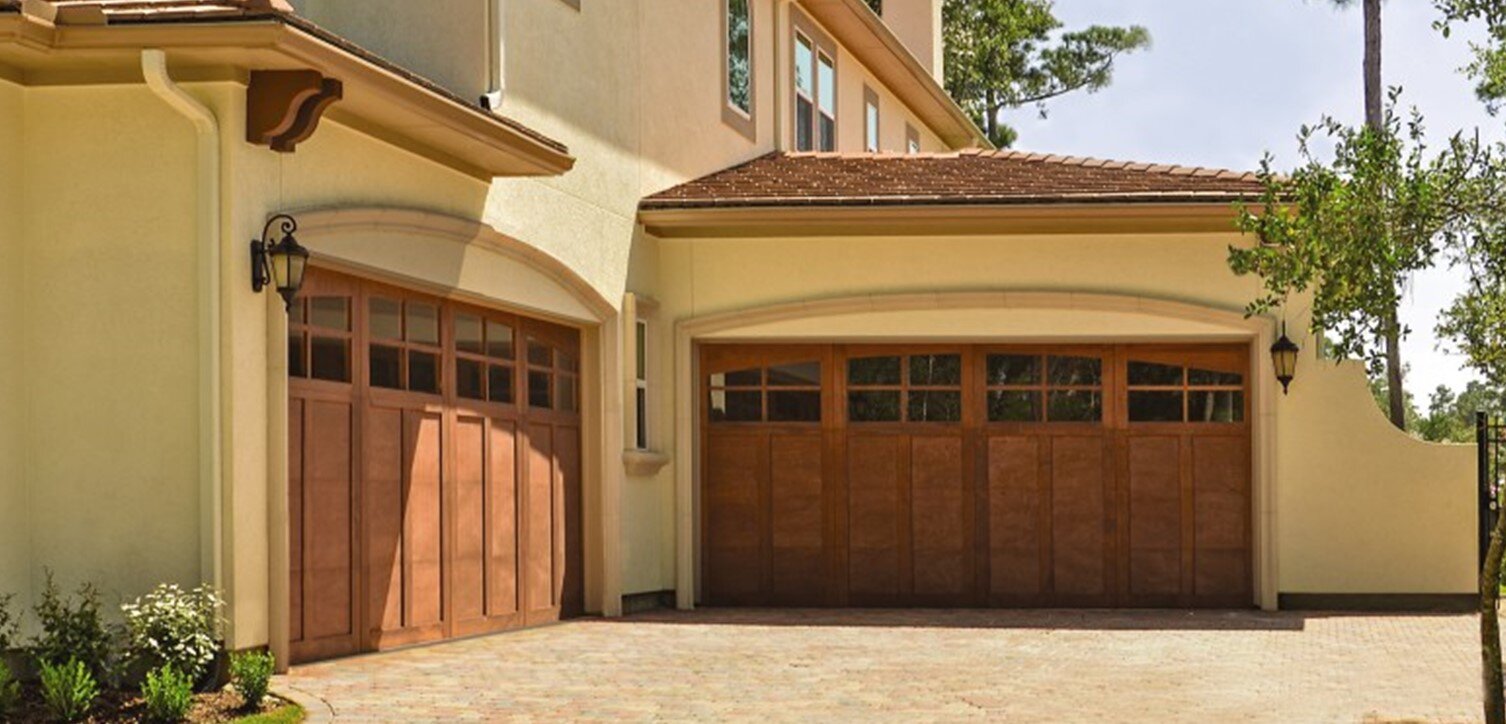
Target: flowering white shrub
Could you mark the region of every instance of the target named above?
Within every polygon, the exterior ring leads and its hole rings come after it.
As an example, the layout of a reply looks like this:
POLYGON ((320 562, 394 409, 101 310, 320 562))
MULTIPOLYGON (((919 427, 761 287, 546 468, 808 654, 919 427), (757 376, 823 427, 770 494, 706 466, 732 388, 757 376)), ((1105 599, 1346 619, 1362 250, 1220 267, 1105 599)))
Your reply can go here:
POLYGON ((187 592, 175 584, 161 584, 151 592, 131 603, 122 604, 129 652, 134 659, 148 663, 152 667, 169 666, 197 681, 202 677, 218 651, 221 622, 219 613, 224 602, 212 586, 201 586, 187 592))

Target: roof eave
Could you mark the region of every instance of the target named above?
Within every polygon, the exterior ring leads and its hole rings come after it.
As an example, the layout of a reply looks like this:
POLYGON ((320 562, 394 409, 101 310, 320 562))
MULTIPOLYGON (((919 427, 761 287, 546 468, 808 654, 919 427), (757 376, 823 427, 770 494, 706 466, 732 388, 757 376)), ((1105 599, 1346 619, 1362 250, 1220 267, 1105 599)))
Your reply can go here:
POLYGON ((1013 203, 964 203, 826 205, 659 207, 647 204, 639 209, 638 220, 648 233, 660 238, 721 238, 1076 234, 1237 233, 1235 197, 1176 201, 1107 199, 1094 201, 1072 200, 1032 200, 1013 203))
POLYGON ((991 149, 995 146, 968 115, 925 68, 904 43, 860 0, 799 0, 806 11, 836 37, 839 42, 883 82, 952 148, 978 147, 991 149))
MULTIPOLYGON (((564 146, 508 120, 435 91, 410 76, 343 48, 284 17, 96 25, 58 26, 22 13, 0 13, 0 46, 11 44, 31 53, 40 68, 69 50, 101 55, 151 48, 167 51, 172 70, 190 77, 243 60, 258 67, 269 52, 283 64, 312 68, 346 83, 346 99, 331 109, 330 117, 484 181, 499 176, 559 175, 573 167, 575 160, 564 146)), ((98 64, 100 82, 122 82, 122 78, 140 78, 137 66, 116 68, 98 64)), ((47 85, 47 72, 34 69, 8 74, 17 82, 47 85)), ((67 83, 88 82, 88 78, 75 73, 62 73, 67 83)), ((0 55, 0 77, 6 76, 4 55, 0 55)))

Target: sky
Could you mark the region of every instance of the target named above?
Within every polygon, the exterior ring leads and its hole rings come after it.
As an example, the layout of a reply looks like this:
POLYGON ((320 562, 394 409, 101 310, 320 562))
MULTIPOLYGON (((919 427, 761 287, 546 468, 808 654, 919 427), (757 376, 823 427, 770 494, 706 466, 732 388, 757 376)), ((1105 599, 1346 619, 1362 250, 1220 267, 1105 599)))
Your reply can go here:
MULTIPOLYGON (((1328 0, 1057 0, 1054 11, 1069 29, 1095 24, 1144 25, 1153 35, 1153 48, 1120 59, 1112 86, 1093 94, 1079 93, 1050 102, 1045 119, 1032 107, 1011 111, 1005 119, 1019 131, 1018 149, 1117 159, 1254 170, 1267 151, 1275 157, 1277 170, 1288 170, 1297 162, 1296 134, 1301 125, 1329 115, 1352 125, 1363 121, 1363 26, 1359 6, 1336 10, 1328 0)), ((1383 13, 1383 74, 1386 85, 1403 87, 1402 104, 1422 111, 1435 146, 1458 130, 1479 130, 1483 140, 1506 140, 1506 114, 1491 118, 1474 96, 1472 82, 1459 71, 1470 59, 1469 41, 1482 35, 1478 29, 1457 28, 1449 40, 1431 28, 1437 14, 1429 0, 1387 0, 1383 13)), ((1402 348, 1410 371, 1406 386, 1423 410, 1433 390, 1442 383, 1458 389, 1475 376, 1433 333, 1437 314, 1452 300, 1461 282, 1458 273, 1439 268, 1416 278, 1401 313, 1412 333, 1402 348)))

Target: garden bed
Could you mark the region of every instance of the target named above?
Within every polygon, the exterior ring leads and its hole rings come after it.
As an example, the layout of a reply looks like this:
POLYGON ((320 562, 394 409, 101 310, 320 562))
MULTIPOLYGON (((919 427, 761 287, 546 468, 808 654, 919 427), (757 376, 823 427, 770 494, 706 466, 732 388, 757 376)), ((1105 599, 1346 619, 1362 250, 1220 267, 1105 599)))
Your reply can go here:
MULTIPOLYGON (((304 718, 302 710, 296 704, 268 695, 258 709, 244 707, 241 697, 232 690, 223 689, 219 691, 195 694, 192 710, 185 721, 197 724, 216 724, 228 722, 253 722, 257 724, 292 724, 304 718)), ((110 691, 102 693, 96 701, 88 717, 80 721, 92 724, 117 724, 149 722, 142 697, 134 692, 110 691)), ((20 724, 55 722, 48 713, 38 692, 29 689, 23 698, 22 703, 5 721, 20 724)))

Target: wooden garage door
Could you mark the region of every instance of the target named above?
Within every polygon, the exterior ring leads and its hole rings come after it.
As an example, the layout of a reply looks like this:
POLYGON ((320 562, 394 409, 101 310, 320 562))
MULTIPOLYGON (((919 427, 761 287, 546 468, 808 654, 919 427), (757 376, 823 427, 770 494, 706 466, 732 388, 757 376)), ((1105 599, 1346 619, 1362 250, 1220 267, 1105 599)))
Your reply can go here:
POLYGON ((577 332, 541 321, 480 309, 330 272, 312 270, 290 316, 289 490, 291 582, 290 636, 295 662, 529 625, 580 613, 583 604, 580 478, 579 347, 577 332))
POLYGON ((1168 606, 1241 607, 1252 604, 1248 354, 1243 346, 1007 346, 705 345, 701 351, 703 600, 710 605, 911 606, 1168 606))

